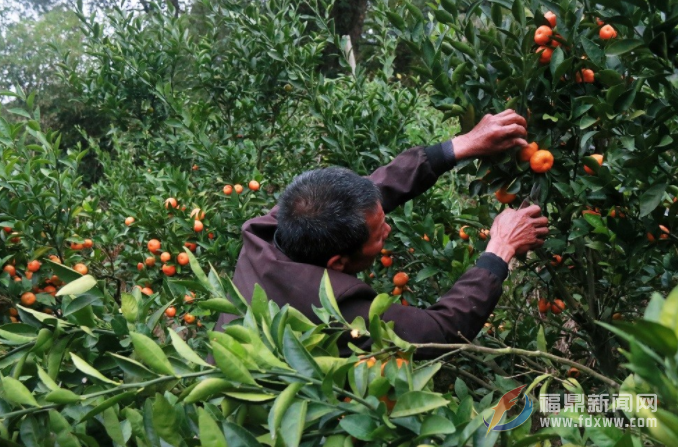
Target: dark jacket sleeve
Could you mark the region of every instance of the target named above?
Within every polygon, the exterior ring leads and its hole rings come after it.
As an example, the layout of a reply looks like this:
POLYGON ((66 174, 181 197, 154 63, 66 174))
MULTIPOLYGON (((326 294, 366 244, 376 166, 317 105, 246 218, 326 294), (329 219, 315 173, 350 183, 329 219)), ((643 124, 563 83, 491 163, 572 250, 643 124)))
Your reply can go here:
MULTIPOLYGON (((494 309, 502 293, 502 283, 508 272, 508 266, 502 259, 491 253, 484 253, 479 259, 476 266, 467 271, 437 303, 425 309, 403 306, 399 304, 394 305, 381 317, 385 321, 393 321, 396 334, 403 339, 412 343, 459 343, 474 339, 480 331, 494 309)), ((370 297, 367 292, 362 296, 356 296, 344 301, 341 311, 349 321, 359 315, 368 316, 369 306, 374 296, 374 291, 370 297)), ((415 357, 421 359, 438 357, 445 351, 437 349, 418 349, 415 357)), ((365 349, 370 345, 370 340, 358 340, 362 343, 354 343, 365 349)), ((348 351, 341 354, 349 355, 348 351)))
POLYGON ((451 169, 454 165, 445 157, 441 143, 428 147, 414 147, 403 152, 393 159, 390 163, 375 170, 369 177, 377 186, 380 190, 382 195, 382 206, 385 213, 387 213, 424 192, 434 185, 439 176, 451 169))

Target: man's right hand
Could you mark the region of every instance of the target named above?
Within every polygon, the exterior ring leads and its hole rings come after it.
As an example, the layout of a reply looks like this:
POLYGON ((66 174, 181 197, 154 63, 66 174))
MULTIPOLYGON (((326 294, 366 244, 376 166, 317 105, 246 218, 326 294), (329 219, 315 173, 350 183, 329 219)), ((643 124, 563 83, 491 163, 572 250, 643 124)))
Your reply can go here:
POLYGON ((491 238, 486 250, 500 257, 507 263, 517 254, 523 254, 530 250, 541 247, 544 243, 544 239, 548 233, 548 218, 541 216, 541 208, 536 205, 532 205, 527 208, 516 210, 510 208, 505 210, 496 217, 490 231, 491 238))

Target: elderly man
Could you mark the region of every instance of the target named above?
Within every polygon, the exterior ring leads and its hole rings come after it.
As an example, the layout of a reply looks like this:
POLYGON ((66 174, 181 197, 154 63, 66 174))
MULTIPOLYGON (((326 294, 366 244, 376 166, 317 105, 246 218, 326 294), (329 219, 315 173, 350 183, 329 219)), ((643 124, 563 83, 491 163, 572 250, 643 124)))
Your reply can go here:
MULTIPOLYGON (((380 253, 391 230, 385 219, 385 214, 432 187, 440 176, 454 167, 456 161, 485 156, 526 145, 526 121, 510 109, 496 115, 488 115, 469 133, 430 147, 417 147, 404 151, 389 164, 378 169, 367 178, 341 168, 328 168, 306 172, 298 176, 281 195, 278 205, 265 215, 246 222, 243 228, 244 245, 236 265, 233 281, 244 297, 251 297, 255 284, 259 284, 279 306, 289 304, 314 321, 319 321, 312 310, 313 305, 320 306, 318 292, 323 273, 327 270, 339 308, 349 322, 359 315, 367 320, 369 307, 377 292, 356 277, 357 273, 370 267, 380 253)), ((537 205, 520 210, 507 209, 497 216, 490 230, 491 240, 473 268, 469 269, 437 303, 425 309, 394 305, 382 316, 385 321, 393 321, 395 331, 401 338, 414 343, 452 343, 474 338, 483 326, 502 294, 502 283, 508 275, 508 263, 513 256, 541 246, 548 232, 546 219, 537 205)), ((234 318, 223 313, 216 326, 217 331, 234 318)), ((350 355, 346 337, 339 345, 342 355, 350 355)), ((357 344, 364 348, 369 347, 369 340, 359 339, 357 344)), ((421 352, 420 357, 434 354, 421 352)))

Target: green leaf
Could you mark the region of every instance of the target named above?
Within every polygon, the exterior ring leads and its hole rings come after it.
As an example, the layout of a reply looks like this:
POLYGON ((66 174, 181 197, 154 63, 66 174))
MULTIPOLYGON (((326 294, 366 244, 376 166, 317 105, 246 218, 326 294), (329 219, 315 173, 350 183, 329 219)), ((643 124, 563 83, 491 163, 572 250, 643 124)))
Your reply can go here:
POLYGON ((216 394, 221 393, 234 388, 234 385, 229 381, 219 378, 206 378, 198 383, 191 391, 184 400, 185 405, 203 401, 216 394))
POLYGON ((240 313, 234 305, 228 300, 224 298, 215 298, 204 301, 199 301, 197 304, 200 308, 214 311, 224 313, 235 315, 239 315, 240 313))
POLYGON ((154 371, 160 374, 170 375, 174 376, 175 373, 168 359, 160 347, 150 338, 142 334, 134 332, 130 333, 135 352, 140 360, 154 371))
POLYGON ((226 378, 235 382, 258 386, 258 385, 240 359, 225 347, 218 343, 213 342, 211 346, 215 362, 226 378))
POLYGON ((156 432, 164 441, 173 446, 178 447, 182 444, 182 438, 177 431, 178 427, 176 414, 173 405, 169 403, 165 397, 160 394, 156 394, 156 399, 152 406, 153 411, 152 416, 153 422, 153 426, 156 432))
POLYGON ((96 279, 92 276, 88 274, 81 277, 67 284, 60 289, 56 294, 56 296, 73 295, 79 295, 84 293, 88 291, 94 287, 97 283, 96 279))
POLYGON ((371 321, 374 316, 380 316, 390 308, 393 303, 393 299, 386 293, 382 293, 375 297, 370 305, 369 312, 369 321, 371 321))
POLYGON ((136 395, 136 391, 129 391, 124 393, 119 394, 105 400, 94 408, 92 409, 80 419, 79 423, 84 422, 97 415, 101 413, 107 409, 123 401, 131 398, 136 395))
POLYGON ((125 293, 121 293, 121 310, 124 317, 129 323, 134 323, 137 321, 139 308, 138 303, 135 297, 131 294, 125 293))
POLYGON ((665 301, 660 315, 659 316, 659 323, 672 330, 675 332, 676 337, 678 337, 678 288, 674 288, 665 301))
POLYGON ((268 415, 268 428, 272 438, 274 441, 284 414, 293 402, 299 390, 303 389, 304 383, 300 382, 294 382, 287 386, 277 397, 268 415))
POLYGON ((427 266, 423 269, 418 272, 416 278, 415 277, 415 282, 419 282, 429 278, 441 272, 438 268, 428 265, 430 266, 427 266))
POLYGON ((286 326, 283 339, 283 351, 284 357, 290 366, 306 377, 319 378, 323 377, 322 371, 313 358, 300 342, 289 327, 286 326))
POLYGON ((640 196, 640 218, 644 217, 648 215, 657 208, 662 199, 667 186, 665 183, 657 184, 652 186, 640 196))
POLYGON ((605 53, 599 45, 585 37, 581 37, 580 41, 585 52, 589 59, 595 64, 600 67, 605 67, 606 61, 605 53))
POLYGON ((395 406, 390 416, 393 418, 405 417, 430 411, 436 408, 448 405, 450 402, 443 398, 440 394, 436 393, 421 391, 411 391, 405 393, 399 397, 395 406))
POLYGON ((225 394, 230 397, 248 402, 253 402, 257 403, 260 402, 264 402, 272 400, 276 398, 276 394, 273 394, 250 392, 227 391, 225 394))
POLYGON ((426 417, 423 422, 421 428, 419 435, 421 437, 452 434, 456 431, 456 428, 452 421, 447 418, 434 414, 433 414, 426 417))
POLYGON ((539 328, 537 336, 537 347, 539 351, 544 352, 548 352, 546 342, 543 325, 539 325, 539 328))
POLYGON ((208 290, 212 290, 212 287, 204 271, 195 257, 189 248, 184 247, 184 252, 188 255, 189 259, 189 264, 193 273, 200 283, 208 290))
POLYGON ((608 56, 619 56, 625 54, 638 48, 644 46, 644 42, 639 39, 619 39, 621 40, 616 40, 607 47, 605 51, 608 56))
POLYGON ((551 72, 554 77, 558 67, 563 63, 564 59, 564 53, 560 45, 553 52, 550 63, 550 69, 551 72))
POLYGON ((440 363, 435 363, 422 368, 418 368, 414 371, 412 379, 412 391, 419 391, 423 389, 440 369, 443 365, 440 363))
POLYGON ((203 408, 199 407, 198 410, 198 418, 200 439, 202 447, 228 447, 225 437, 219 426, 212 418, 208 412, 203 408))
POLYGON ((120 422, 113 408, 107 408, 103 413, 103 424, 106 432, 114 443, 118 445, 125 445, 125 441, 120 422))
POLYGON ((520 23, 521 27, 525 27, 526 23, 525 7, 522 0, 514 0, 513 4, 511 9, 514 17, 520 23))
POLYGON ((20 381, 10 377, 2 377, 1 381, 5 399, 15 404, 32 406, 36 407, 40 406, 31 393, 20 381))
POLYGON ((186 360, 190 362, 210 368, 213 368, 213 366, 206 362, 191 349, 189 345, 170 327, 169 332, 172 343, 176 351, 186 360))
POLYGON ((114 381, 108 378, 102 374, 97 370, 87 363, 87 362, 71 352, 70 355, 72 361, 76 368, 85 374, 107 383, 115 385, 119 385, 119 382, 114 381))
POLYGON ((333 292, 328 272, 329 271, 325 270, 321 282, 319 296, 323 308, 339 321, 347 324, 340 311, 333 292))
POLYGON ((225 433, 225 437, 228 441, 228 447, 261 447, 261 445, 251 433, 245 429, 231 422, 224 422, 222 425, 225 433))
POLYGON ((355 414, 351 414, 346 416, 340 420, 339 424, 341 428, 345 430, 347 433, 356 438, 363 441, 368 441, 372 440, 372 433, 376 430, 378 426, 375 420, 367 416, 355 414))
POLYGON ((282 420, 280 430, 283 441, 287 447, 296 447, 300 444, 306 419, 308 402, 305 400, 294 402, 285 413, 282 420))
POLYGON ((67 389, 58 388, 58 389, 52 391, 45 396, 45 401, 60 404, 69 404, 81 401, 82 397, 67 389))

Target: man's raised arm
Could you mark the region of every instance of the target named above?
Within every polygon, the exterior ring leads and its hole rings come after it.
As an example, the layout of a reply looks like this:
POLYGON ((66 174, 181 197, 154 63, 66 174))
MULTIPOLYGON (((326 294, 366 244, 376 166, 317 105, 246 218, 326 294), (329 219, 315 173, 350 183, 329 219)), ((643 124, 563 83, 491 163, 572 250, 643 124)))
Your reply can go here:
POLYGON ((409 200, 421 194, 434 185, 440 175, 453 168, 457 161, 485 156, 505 151, 513 147, 523 147, 527 145, 525 138, 527 134, 525 119, 512 110, 507 110, 496 115, 487 115, 468 133, 429 147, 416 147, 403 152, 390 163, 375 170, 369 177, 381 190, 383 210, 387 213, 409 200))

